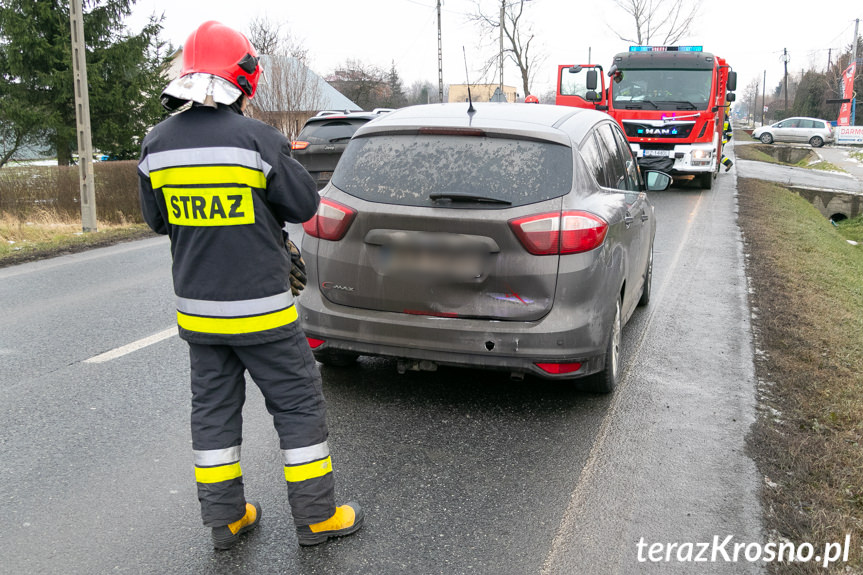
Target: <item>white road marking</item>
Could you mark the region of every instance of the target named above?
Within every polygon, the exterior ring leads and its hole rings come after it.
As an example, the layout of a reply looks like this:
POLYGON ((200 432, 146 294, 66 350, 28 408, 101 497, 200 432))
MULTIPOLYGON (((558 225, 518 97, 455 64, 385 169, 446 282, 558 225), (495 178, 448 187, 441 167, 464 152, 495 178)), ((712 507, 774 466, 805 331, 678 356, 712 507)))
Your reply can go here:
POLYGON ((143 348, 154 344, 178 334, 178 328, 175 326, 128 344, 103 353, 92 357, 82 363, 103 363, 126 355, 143 348))

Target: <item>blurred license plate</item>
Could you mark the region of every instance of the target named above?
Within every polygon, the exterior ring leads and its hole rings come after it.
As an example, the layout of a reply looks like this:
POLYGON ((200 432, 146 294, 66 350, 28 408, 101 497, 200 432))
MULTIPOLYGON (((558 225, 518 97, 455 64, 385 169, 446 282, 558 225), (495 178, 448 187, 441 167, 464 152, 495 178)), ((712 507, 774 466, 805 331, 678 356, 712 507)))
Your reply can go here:
POLYGON ((392 247, 385 270, 386 275, 407 277, 425 281, 441 280, 452 281, 469 281, 474 280, 482 276, 487 255, 475 250, 468 250, 459 252, 448 249, 392 247))
POLYGON ((642 156, 653 156, 668 157, 670 153, 666 150, 658 150, 646 149, 642 151, 642 156))

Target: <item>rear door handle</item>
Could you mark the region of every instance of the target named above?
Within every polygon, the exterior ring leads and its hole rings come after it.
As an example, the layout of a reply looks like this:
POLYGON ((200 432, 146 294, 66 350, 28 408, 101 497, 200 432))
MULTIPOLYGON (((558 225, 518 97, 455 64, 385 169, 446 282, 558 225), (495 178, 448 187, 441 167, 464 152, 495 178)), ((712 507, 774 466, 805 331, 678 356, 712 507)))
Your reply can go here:
POLYGON ((643 222, 648 220, 649 219, 649 215, 645 212, 643 211, 641 215, 641 219, 643 222))
POLYGON ((625 225, 628 229, 633 222, 635 218, 628 212, 626 212, 624 219, 625 225))

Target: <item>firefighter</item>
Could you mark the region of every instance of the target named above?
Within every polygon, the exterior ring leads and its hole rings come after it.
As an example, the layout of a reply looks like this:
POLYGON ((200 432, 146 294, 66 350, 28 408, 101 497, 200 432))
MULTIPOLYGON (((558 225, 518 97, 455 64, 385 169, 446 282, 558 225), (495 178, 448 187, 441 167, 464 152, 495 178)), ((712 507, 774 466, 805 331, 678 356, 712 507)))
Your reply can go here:
MULTIPOLYGON (((729 109, 727 109, 724 117, 723 132, 723 140, 722 138, 723 150, 725 145, 732 137, 732 131, 730 123, 729 109)), ((725 171, 729 172, 734 162, 723 153, 720 161, 725 167, 725 171)))
POLYGON ((533 95, 529 95, 525 98, 524 102, 527 103, 539 103, 539 100, 537 96, 533 95))
POLYGON ((279 435, 290 504, 300 545, 312 545, 357 531, 363 523, 363 512, 355 502, 336 507, 321 377, 307 341, 299 325, 289 279, 293 261, 282 232, 286 222, 301 223, 315 215, 319 199, 313 179, 290 155, 290 143, 280 132, 242 114, 249 100, 254 96, 261 70, 255 49, 243 34, 212 20, 201 25, 185 42, 181 75, 164 89, 161 103, 170 110, 189 107, 158 124, 144 139, 138 168, 143 216, 153 231, 170 236, 179 334, 189 345, 192 399, 191 424, 195 474, 203 524, 211 528, 214 548, 227 549, 238 543, 239 535, 256 527, 261 519, 261 506, 245 499, 240 459, 246 370, 260 389, 279 435))

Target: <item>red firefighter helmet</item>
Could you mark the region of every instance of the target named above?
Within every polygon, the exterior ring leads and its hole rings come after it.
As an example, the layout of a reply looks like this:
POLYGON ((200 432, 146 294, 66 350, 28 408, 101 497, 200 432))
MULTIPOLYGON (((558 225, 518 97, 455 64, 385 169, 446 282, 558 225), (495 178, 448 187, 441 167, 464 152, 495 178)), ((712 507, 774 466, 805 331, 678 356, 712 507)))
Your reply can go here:
POLYGON ((195 73, 206 73, 222 78, 232 83, 250 98, 254 96, 261 72, 256 51, 245 35, 216 21, 208 21, 199 26, 188 38, 184 46, 182 76, 195 73))
POLYGON ((533 95, 529 95, 525 98, 524 102, 527 103, 539 103, 539 100, 537 96, 533 95))

